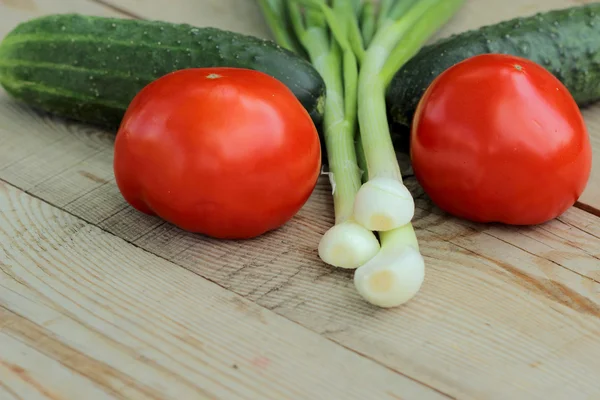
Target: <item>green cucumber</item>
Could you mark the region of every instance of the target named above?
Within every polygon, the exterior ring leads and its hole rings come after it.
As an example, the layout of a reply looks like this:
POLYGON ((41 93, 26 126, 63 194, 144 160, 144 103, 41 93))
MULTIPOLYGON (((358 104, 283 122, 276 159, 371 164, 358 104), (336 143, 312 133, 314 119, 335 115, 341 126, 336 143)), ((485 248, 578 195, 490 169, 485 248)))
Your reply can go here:
POLYGON ((148 83, 170 72, 187 68, 228 66, 258 70, 278 79, 290 89, 309 113, 317 126, 322 122, 325 85, 320 75, 308 61, 268 40, 210 27, 200 28, 185 24, 88 16, 76 14, 56 14, 30 20, 19 25, 6 36, 0 44, 0 83, 11 96, 41 110, 63 117, 111 129, 117 128, 131 100, 148 83))
POLYGON ((425 47, 397 72, 387 89, 386 99, 391 122, 399 125, 410 126, 417 105, 426 90, 436 77, 448 68, 475 55, 494 53, 508 54, 527 58, 543 66, 558 78, 568 89, 577 103, 582 107, 600 99, 600 2, 587 5, 550 11, 523 18, 518 18, 451 36, 425 47))

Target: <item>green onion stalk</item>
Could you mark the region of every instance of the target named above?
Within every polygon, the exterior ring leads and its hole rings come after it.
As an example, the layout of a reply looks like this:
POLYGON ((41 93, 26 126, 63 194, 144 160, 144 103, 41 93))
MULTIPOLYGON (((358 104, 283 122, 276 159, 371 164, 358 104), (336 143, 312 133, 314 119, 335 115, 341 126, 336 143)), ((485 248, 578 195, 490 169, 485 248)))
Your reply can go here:
POLYGON ((382 0, 377 24, 378 28, 365 53, 359 76, 358 89, 358 113, 360 137, 357 147, 360 162, 369 175, 355 197, 354 218, 365 227, 378 232, 381 245, 379 253, 355 271, 354 284, 360 295, 372 304, 382 307, 394 307, 405 303, 414 297, 421 288, 425 274, 425 265, 411 221, 414 215, 414 199, 404 184, 401 172, 392 142, 386 113, 385 90, 396 72, 420 50, 436 31, 448 21, 461 7, 465 0, 404 0, 388 1, 382 0))
POLYGON ((381 28, 376 33, 364 56, 365 60, 361 67, 358 83, 358 115, 362 145, 364 149, 369 176, 367 182, 363 184, 356 196, 354 211, 355 219, 362 225, 374 231, 388 231, 405 225, 413 219, 415 209, 412 195, 403 183, 400 169, 392 142, 386 113, 385 92, 387 85, 393 76, 425 43, 429 38, 448 18, 463 0, 398 0, 380 24, 381 28), (398 8, 407 10, 396 17, 398 8))
POLYGON ((294 36, 308 55, 309 60, 322 77, 326 85, 326 94, 323 130, 328 157, 329 176, 333 191, 335 223, 322 237, 318 249, 319 257, 329 265, 342 268, 354 269, 364 264, 378 253, 380 245, 377 235, 356 222, 353 217, 354 199, 362 183, 360 170, 357 164, 354 142, 354 138, 357 127, 357 91, 358 67, 357 50, 362 47, 362 39, 358 23, 354 24, 357 5, 348 0, 335 0, 333 9, 327 7, 322 9, 326 4, 320 0, 302 2, 265 0, 260 3, 266 19, 278 42, 292 43, 292 39, 287 38, 281 41, 289 30, 282 22, 284 18, 271 19, 269 15, 275 14, 275 10, 286 9, 294 36), (335 37, 329 28, 327 18, 334 21, 335 37), (342 16, 342 23, 337 23, 336 13, 342 16), (350 40, 359 42, 353 45, 350 40))
POLYGON ((382 307, 393 307, 407 302, 418 292, 424 279, 424 262, 411 221, 414 215, 414 199, 404 184, 392 142, 386 113, 385 90, 395 74, 461 6, 464 0, 379 0, 377 5, 372 1, 342 0, 259 0, 266 20, 279 43, 296 52, 306 51, 309 59, 323 78, 327 87, 324 120, 324 134, 334 198, 335 225, 324 234, 319 245, 319 255, 326 263, 339 267, 355 269, 354 284, 359 294, 370 303, 382 307))

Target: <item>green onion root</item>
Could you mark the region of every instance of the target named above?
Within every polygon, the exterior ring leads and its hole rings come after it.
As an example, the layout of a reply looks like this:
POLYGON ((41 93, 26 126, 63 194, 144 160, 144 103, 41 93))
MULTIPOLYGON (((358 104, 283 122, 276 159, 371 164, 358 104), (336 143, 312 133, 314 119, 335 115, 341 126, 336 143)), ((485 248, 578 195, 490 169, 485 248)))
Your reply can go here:
POLYGON ((425 263, 420 251, 415 233, 411 223, 391 231, 380 233, 381 249, 379 253, 365 264, 356 269, 354 276, 354 285, 360 296, 373 305, 384 308, 397 307, 411 300, 419 291, 424 281, 425 275, 425 263))

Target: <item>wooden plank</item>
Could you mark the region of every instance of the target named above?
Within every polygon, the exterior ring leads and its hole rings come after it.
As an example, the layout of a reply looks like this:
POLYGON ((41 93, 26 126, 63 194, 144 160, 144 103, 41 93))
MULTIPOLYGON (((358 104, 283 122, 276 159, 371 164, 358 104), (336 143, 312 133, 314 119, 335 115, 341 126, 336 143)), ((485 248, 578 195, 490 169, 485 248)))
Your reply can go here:
POLYGON ((0 316, 2 323, 0 339, 0 380, 4 386, 23 398, 129 398, 175 399, 212 398, 310 399, 351 398, 444 398, 439 393, 418 384, 209 282, 185 269, 155 256, 4 183, 0 183, 0 316))
MULTIPOLYGON (((73 399, 85 393, 85 399, 111 399, 110 394, 103 390, 93 381, 73 372, 58 361, 42 353, 35 348, 23 342, 18 336, 14 337, 15 324, 19 323, 22 319, 0 307, 0 315, 4 321, 10 321, 11 325, 0 334, 0 387, 4 387, 7 393, 12 394, 12 398, 19 399, 51 399, 66 398, 73 399)), ((45 340, 42 335, 37 340, 45 340)), ((0 393, 0 398, 5 399, 0 393)))
MULTIPOLYGON (((64 185, 68 193, 58 196, 51 191, 36 192, 35 185, 31 191, 52 203, 74 198, 69 211, 135 241, 137 245, 186 267, 286 317, 410 376, 460 398, 531 398, 596 397, 600 395, 595 379, 600 372, 599 313, 600 292, 597 273, 600 269, 598 220, 579 210, 571 210, 560 219, 542 227, 522 229, 474 225, 446 217, 422 197, 416 186, 412 189, 419 198, 416 227, 427 261, 428 270, 425 286, 415 301, 400 309, 382 310, 371 308, 356 296, 348 272, 333 270, 320 263, 316 253, 318 239, 333 222, 330 188, 323 178, 311 199, 295 219, 277 232, 247 242, 219 242, 186 233, 154 220, 126 229, 139 216, 123 203, 112 180, 91 191, 79 193, 73 185, 64 185)), ((42 131, 58 141, 61 128, 52 128, 58 122, 26 117, 34 114, 23 108, 17 123, 5 133, 25 143, 38 141, 42 131)), ((13 108, 0 106, 0 121, 14 118, 13 108)), ((98 176, 109 167, 93 163, 85 172, 98 176)), ((77 130, 82 127, 73 124, 65 135, 86 140, 77 130)), ((43 159, 47 155, 40 150, 35 156, 43 159)), ((0 160, 5 156, 0 146, 0 160)))
POLYGON ((445 26, 434 36, 433 40, 471 29, 475 29, 481 26, 498 23, 499 22, 521 16, 529 16, 535 13, 581 5, 587 3, 591 3, 595 0, 507 0, 500 2, 487 0, 483 1, 479 0, 466 0, 464 6, 457 14, 450 23, 445 26))
POLYGON ((204 0, 200 1, 194 0, 177 0, 174 7, 165 7, 162 1, 150 0, 94 0, 99 3, 113 6, 117 9, 133 16, 151 19, 157 19, 177 23, 188 23, 199 27, 210 26, 265 38, 271 38, 270 33, 263 19, 257 1, 239 0, 204 0))
POLYGON ((0 398, 6 400, 22 400, 22 398, 17 397, 16 393, 9 388, 5 386, 3 386, 0 382, 0 398))
MULTIPOLYGON (((113 171, 112 167, 113 151, 111 147, 106 146, 102 146, 101 150, 94 152, 88 157, 84 157, 85 151, 76 152, 81 158, 81 162, 77 163, 63 171, 56 174, 52 174, 51 178, 42 180, 42 182, 31 188, 38 196, 53 199, 54 204, 63 207, 71 204, 81 198, 81 194, 91 191, 113 180, 113 171), (88 173, 91 169, 95 173, 88 173)), ((60 142, 59 158, 65 151, 65 145, 60 142)), ((64 141, 72 141, 71 136, 64 141)), ((28 158, 22 161, 27 162, 28 158)), ((38 167, 37 170, 44 170, 38 167)))
POLYGON ((104 6, 90 2, 89 0, 0 0, 0 6, 2 9, 0 16, 0 37, 2 37, 11 30, 19 23, 33 17, 46 14, 68 12, 83 13, 91 15, 108 16, 122 16, 122 15, 104 6))

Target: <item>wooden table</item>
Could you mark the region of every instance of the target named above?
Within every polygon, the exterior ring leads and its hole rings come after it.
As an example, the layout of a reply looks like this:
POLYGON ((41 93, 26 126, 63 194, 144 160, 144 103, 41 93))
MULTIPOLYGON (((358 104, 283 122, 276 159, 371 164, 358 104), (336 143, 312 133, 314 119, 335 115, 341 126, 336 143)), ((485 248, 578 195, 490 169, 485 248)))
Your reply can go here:
MULTIPOLYGON (((319 238, 333 222, 330 188, 325 176, 302 211, 281 230, 247 242, 221 242, 186 233, 156 219, 143 216, 125 204, 115 185, 111 164, 114 134, 43 115, 17 104, 0 90, 0 400, 9 399, 245 399, 561 399, 600 399, 600 218, 600 164, 595 162, 593 176, 580 203, 556 220, 539 227, 521 228, 475 224, 449 217, 422 198, 418 200, 415 224, 427 265, 427 278, 419 295, 405 307, 389 310, 373 308, 357 297, 349 272, 329 268, 320 261, 316 251, 319 238)), ((46 13, 73 12, 130 18, 149 18, 216 26, 269 37, 254 0, 0 0, 0 38, 20 22, 46 13)), ((515 16, 585 2, 581 0, 471 0, 440 36, 515 16)), ((600 106, 584 110, 596 156, 600 158, 600 110, 600 106)))

